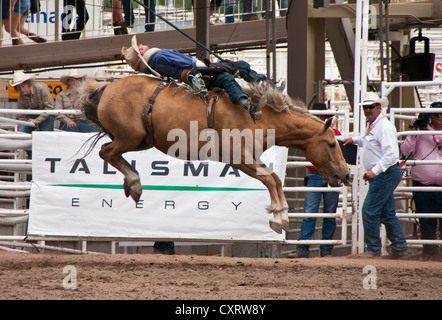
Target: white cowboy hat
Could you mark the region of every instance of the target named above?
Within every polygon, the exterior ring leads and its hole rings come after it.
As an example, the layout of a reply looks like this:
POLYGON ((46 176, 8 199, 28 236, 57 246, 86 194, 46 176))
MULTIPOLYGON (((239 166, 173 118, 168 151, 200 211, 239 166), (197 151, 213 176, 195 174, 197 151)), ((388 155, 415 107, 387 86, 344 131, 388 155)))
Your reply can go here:
POLYGON ((14 87, 26 81, 31 80, 35 80, 35 76, 31 74, 25 74, 25 73, 21 71, 14 72, 13 79, 11 85, 12 86, 14 87))
POLYGON ((73 78, 74 79, 84 79, 85 77, 85 75, 79 73, 77 69, 71 69, 71 70, 68 75, 63 75, 60 77, 60 81, 65 84, 68 84, 69 79, 73 78))
MULTIPOLYGON (((143 72, 147 70, 147 66, 140 60, 140 54, 137 43, 136 36, 134 35, 131 40, 131 47, 126 50, 124 55, 126 62, 136 70, 138 71, 142 71, 143 72)), ((144 61, 148 62, 150 57, 156 52, 160 50, 159 48, 151 48, 143 55, 144 61)))
POLYGON ((100 69, 95 73, 94 77, 96 81, 107 81, 109 77, 108 76, 106 72, 102 69, 100 69))
POLYGON ((378 94, 374 92, 368 92, 366 93, 365 93, 363 101, 361 104, 362 106, 367 105, 380 104, 382 108, 384 108, 388 107, 389 103, 388 99, 383 97, 381 99, 378 94))

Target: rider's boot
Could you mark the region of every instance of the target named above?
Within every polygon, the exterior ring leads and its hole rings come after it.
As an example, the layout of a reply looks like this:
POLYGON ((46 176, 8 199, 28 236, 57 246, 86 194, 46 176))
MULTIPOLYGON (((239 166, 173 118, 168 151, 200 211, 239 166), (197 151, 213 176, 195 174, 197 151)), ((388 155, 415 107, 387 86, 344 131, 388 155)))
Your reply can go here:
POLYGON ((250 114, 253 120, 260 120, 262 116, 262 111, 257 111, 258 104, 256 103, 252 103, 250 98, 242 98, 239 100, 239 104, 247 110, 250 114))

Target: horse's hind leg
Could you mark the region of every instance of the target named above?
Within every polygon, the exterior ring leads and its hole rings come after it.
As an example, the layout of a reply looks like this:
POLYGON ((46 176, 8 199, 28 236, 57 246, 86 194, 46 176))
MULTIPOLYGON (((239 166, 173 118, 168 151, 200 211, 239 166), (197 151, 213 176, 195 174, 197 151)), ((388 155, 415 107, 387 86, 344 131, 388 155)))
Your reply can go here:
POLYGON ((102 159, 106 161, 118 170, 124 175, 124 190, 127 197, 130 195, 136 203, 138 202, 141 196, 142 192, 142 187, 139 175, 137 171, 122 157, 122 154, 128 151, 127 143, 120 143, 114 140, 113 142, 109 143, 103 145, 99 154, 102 159))

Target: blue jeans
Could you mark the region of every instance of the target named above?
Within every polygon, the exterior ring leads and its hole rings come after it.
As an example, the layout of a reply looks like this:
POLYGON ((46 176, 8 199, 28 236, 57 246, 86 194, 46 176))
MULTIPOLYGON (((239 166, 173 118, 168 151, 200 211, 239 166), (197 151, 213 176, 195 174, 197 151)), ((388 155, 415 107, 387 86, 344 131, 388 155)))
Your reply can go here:
POLYGON ((87 122, 83 121, 76 121, 74 122, 78 125, 75 127, 67 127, 67 124, 63 123, 64 124, 60 125, 60 129, 65 131, 72 132, 98 132, 98 129, 96 128, 92 125, 87 122))
MULTIPOLYGON (((149 25, 145 25, 145 32, 151 32, 155 30, 155 26, 156 16, 153 12, 149 11, 150 12, 145 12, 145 23, 149 25)), ((155 12, 156 8, 156 4, 155 0, 144 0, 144 4, 148 7, 155 12)))
POLYGON ((381 248, 380 227, 381 223, 385 225, 387 236, 391 242, 391 246, 392 253, 400 254, 407 251, 407 244, 395 212, 395 205, 393 193, 400 181, 402 176, 400 167, 397 165, 391 167, 384 172, 379 174, 370 182, 368 191, 362 209, 362 213, 364 232, 364 238, 367 252, 381 254, 381 248))
POLYGON ((132 1, 130 0, 122 0, 122 5, 124 17, 124 22, 128 25, 133 25, 134 21, 135 21, 135 17, 134 15, 132 1))
MULTIPOLYGON (((280 11, 280 15, 281 17, 285 17, 287 15, 288 1, 286 0, 278 0, 278 4, 280 11)), ((263 1, 262 5, 264 13, 263 12, 262 16, 264 20, 266 17, 265 10, 266 12, 266 1, 263 1)), ((271 8, 270 9, 271 11, 271 8)))
MULTIPOLYGON (((36 127, 25 126, 23 125, 19 126, 17 130, 20 132, 30 133, 35 130, 44 131, 53 131, 54 127, 54 121, 55 117, 51 114, 46 120, 36 125, 36 127)), ((27 115, 24 120, 24 121, 28 121, 30 119, 35 119, 40 115, 27 115)))
POLYGON ((242 98, 246 98, 247 99, 248 97, 242 90, 240 86, 233 76, 229 73, 226 72, 214 77, 212 84, 213 87, 218 87, 227 91, 231 101, 235 104, 239 104, 239 100, 242 98))
POLYGON ((64 23, 61 23, 62 27, 62 41, 68 40, 79 39, 81 35, 81 33, 89 19, 88 10, 87 12, 85 1, 83 0, 63 0, 63 7, 67 9, 67 6, 74 6, 76 10, 76 17, 70 17, 70 15, 66 15, 70 12, 62 12, 61 19, 64 23), (65 27, 69 21, 63 21, 66 18, 70 20, 73 19, 76 21, 75 26, 72 30, 66 29, 65 27), (72 33, 66 33, 70 31, 72 33))
MULTIPOLYGON (((225 0, 225 23, 234 23, 235 19, 234 14, 233 16, 234 6, 237 1, 231 0, 225 0)), ((244 0, 243 2, 242 0, 243 13, 242 18, 243 22, 245 19, 254 14, 246 14, 246 12, 252 12, 252 0, 244 0)), ((253 12, 257 11, 257 9, 256 5, 253 5, 253 12)))
MULTIPOLYGON (((416 213, 442 213, 442 192, 429 192, 413 191, 413 197, 415 204, 416 209, 416 213)), ((437 222, 439 219, 439 228, 442 228, 442 218, 419 218, 419 220, 421 231, 421 239, 436 239, 437 229, 437 222)), ((423 245, 423 255, 433 255, 437 254, 438 249, 438 245, 423 245)), ((413 186, 427 186, 417 181, 413 181, 413 186)), ((442 233, 440 233, 440 237, 442 238, 442 233)))
MULTIPOLYGON (((335 213, 336 211, 339 199, 339 192, 306 192, 305 194, 304 209, 305 213, 318 213, 321 200, 323 197, 324 213, 335 213)), ((301 227, 301 231, 299 240, 308 240, 312 239, 315 231, 316 218, 304 218, 301 227)), ((336 228, 336 222, 335 218, 323 218, 322 235, 322 240, 332 240, 334 232, 336 228)), ((328 184, 326 179, 322 175, 315 173, 308 173, 306 187, 327 187, 328 184)), ((307 254, 309 253, 309 245, 298 245, 297 249, 307 254)), ((320 245, 320 250, 323 251, 332 249, 334 245, 320 245)))

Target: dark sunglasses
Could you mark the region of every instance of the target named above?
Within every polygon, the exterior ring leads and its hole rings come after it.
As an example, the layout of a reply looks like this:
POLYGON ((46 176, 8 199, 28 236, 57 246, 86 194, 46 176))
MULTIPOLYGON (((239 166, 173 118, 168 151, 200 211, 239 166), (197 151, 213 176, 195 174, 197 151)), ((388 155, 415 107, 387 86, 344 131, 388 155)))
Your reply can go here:
POLYGON ((442 113, 432 113, 429 115, 432 115, 436 117, 442 115, 442 113))
POLYGON ((371 106, 363 106, 363 109, 365 110, 369 109, 372 110, 377 106, 373 105, 369 105, 371 106))

